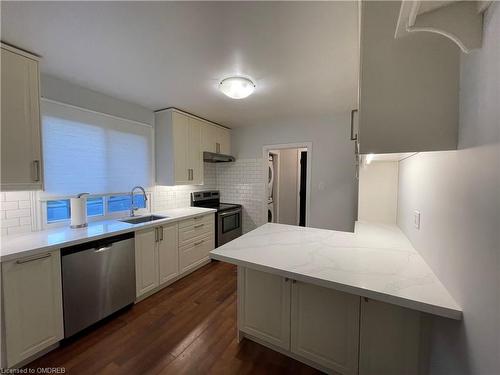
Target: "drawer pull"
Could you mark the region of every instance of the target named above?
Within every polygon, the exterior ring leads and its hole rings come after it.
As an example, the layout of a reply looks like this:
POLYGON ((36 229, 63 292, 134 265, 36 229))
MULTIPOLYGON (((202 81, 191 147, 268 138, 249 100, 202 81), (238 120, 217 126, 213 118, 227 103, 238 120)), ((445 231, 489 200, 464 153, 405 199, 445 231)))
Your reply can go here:
POLYGON ((202 239, 201 241, 196 242, 195 241, 194 246, 197 246, 203 243, 204 242, 202 239))
POLYGON ((36 182, 40 182, 41 177, 40 176, 40 162, 39 160, 35 160, 33 161, 34 175, 33 180, 36 182))
POLYGON ((203 222, 202 224, 195 225, 194 228, 197 229, 195 228, 200 228, 204 226, 203 222))
POLYGON ((37 260, 46 258, 51 257, 52 254, 51 253, 47 253, 47 254, 42 255, 29 258, 21 259, 16 261, 16 264, 21 264, 37 260))

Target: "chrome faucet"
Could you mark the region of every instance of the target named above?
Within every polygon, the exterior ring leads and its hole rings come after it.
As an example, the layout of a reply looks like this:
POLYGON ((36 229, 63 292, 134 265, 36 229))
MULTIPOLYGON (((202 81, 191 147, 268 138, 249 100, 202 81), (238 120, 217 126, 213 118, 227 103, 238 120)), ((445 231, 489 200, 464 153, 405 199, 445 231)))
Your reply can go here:
POLYGON ((135 211, 139 210, 138 209, 135 205, 134 202, 134 191, 137 189, 141 190, 144 197, 144 201, 146 202, 148 200, 145 189, 141 186, 137 186, 133 187, 130 194, 131 196, 131 201, 130 216, 133 217, 135 216, 135 211))

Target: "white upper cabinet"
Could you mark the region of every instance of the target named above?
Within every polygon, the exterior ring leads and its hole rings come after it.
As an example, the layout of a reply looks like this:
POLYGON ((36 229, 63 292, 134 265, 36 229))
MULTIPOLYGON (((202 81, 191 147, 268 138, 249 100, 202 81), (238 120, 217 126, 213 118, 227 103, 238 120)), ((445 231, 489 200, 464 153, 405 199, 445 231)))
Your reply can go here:
POLYGON ((158 184, 167 186, 176 185, 198 185, 203 184, 203 151, 226 154, 230 154, 230 130, 175 109, 167 109, 156 113, 155 120, 156 181, 158 184))
POLYGON ((458 132, 459 57, 460 51, 456 45, 439 35, 428 33, 416 33, 400 39, 395 39, 395 30, 401 3, 396 1, 361 1, 360 6, 360 56, 359 110, 358 117, 360 150, 361 154, 378 153, 411 152, 456 149, 458 132))
POLYGON ((229 129, 224 128, 220 127, 217 127, 216 138, 216 146, 217 150, 216 152, 223 154, 230 155, 231 153, 230 137, 230 133, 229 129))
POLYGON ((39 75, 38 58, 16 49, 2 44, 1 51, 1 180, 1 190, 38 190, 43 189, 43 182, 41 146, 39 75))
POLYGON ((156 163, 156 182, 161 185, 190 185, 203 183, 203 165, 201 145, 201 121, 173 109, 169 109, 163 111, 157 112, 155 118, 155 141, 156 163))
POLYGON ((204 122, 202 129, 202 150, 210 152, 224 154, 228 155, 231 151, 230 142, 230 130, 226 128, 208 123, 204 122))

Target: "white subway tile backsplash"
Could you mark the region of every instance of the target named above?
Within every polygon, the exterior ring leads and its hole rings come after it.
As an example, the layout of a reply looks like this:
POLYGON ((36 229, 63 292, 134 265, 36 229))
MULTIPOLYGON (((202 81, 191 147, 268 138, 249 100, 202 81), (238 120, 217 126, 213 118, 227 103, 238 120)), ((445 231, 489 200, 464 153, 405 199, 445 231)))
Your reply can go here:
POLYGON ((13 210, 7 210, 6 213, 6 217, 7 219, 12 218, 17 218, 30 217, 31 215, 31 210, 29 209, 15 209, 13 210))
POLYGON ((16 233, 21 233, 33 231, 32 224, 32 213, 31 209, 32 204, 31 202, 32 198, 35 194, 35 192, 27 191, 20 191, 18 192, 4 192, 0 193, 0 221, 1 235, 4 236, 16 233))
POLYGON ((26 200, 30 200, 30 192, 28 191, 17 191, 13 192, 6 192, 5 195, 5 200, 8 201, 15 201, 26 200))
POLYGON ((0 208, 2 211, 11 210, 16 210, 19 208, 18 201, 8 201, 3 202, 0 202, 0 208))
POLYGON ((263 159, 238 159, 232 163, 223 163, 217 164, 217 186, 221 193, 221 200, 230 203, 237 203, 243 205, 243 232, 246 233, 265 223, 267 218, 264 215, 267 202, 265 199, 265 184, 264 163, 263 159))

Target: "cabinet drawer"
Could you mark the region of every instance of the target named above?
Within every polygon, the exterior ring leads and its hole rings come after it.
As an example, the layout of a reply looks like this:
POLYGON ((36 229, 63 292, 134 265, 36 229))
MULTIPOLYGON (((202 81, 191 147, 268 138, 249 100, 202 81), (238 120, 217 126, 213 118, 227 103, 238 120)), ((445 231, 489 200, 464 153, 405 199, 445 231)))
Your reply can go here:
POLYGON ((196 225, 204 223, 214 223, 214 214, 206 214, 204 215, 196 216, 179 222, 179 229, 193 227, 196 225))
POLYGON ((183 273, 196 266, 201 262, 208 258, 209 252, 214 249, 214 235, 211 234, 188 244, 179 248, 179 255, 180 273, 183 273))
POLYGON ((191 242, 195 242, 201 238, 199 237, 205 237, 209 235, 214 236, 215 234, 215 228, 214 223, 201 222, 192 226, 181 228, 179 230, 179 245, 182 246, 190 244, 191 242))

